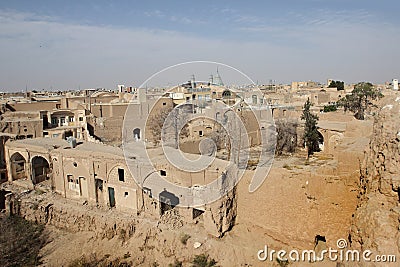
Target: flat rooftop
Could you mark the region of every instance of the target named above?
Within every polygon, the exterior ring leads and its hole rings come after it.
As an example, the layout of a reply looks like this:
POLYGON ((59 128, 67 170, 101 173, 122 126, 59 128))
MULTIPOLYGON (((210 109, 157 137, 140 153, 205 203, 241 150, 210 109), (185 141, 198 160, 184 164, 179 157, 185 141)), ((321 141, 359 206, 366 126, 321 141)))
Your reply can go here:
POLYGON ((341 132, 345 132, 346 130, 347 124, 346 122, 342 122, 326 121, 319 121, 317 125, 319 128, 323 129, 336 131, 341 132))
POLYGON ((121 148, 106 145, 99 143, 88 142, 80 140, 77 140, 77 145, 75 148, 71 148, 69 144, 66 140, 55 138, 44 137, 42 138, 38 138, 18 140, 8 142, 7 145, 9 147, 32 148, 44 149, 51 151, 62 150, 64 154, 73 155, 81 155, 84 153, 89 155, 93 155, 105 156, 105 154, 114 157, 123 157, 123 152, 121 148))

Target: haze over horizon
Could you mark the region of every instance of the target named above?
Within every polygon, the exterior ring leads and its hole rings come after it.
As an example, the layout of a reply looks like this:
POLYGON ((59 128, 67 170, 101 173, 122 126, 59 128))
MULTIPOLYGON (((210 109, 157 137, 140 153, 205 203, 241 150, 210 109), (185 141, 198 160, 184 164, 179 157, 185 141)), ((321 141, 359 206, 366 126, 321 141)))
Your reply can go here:
MULTIPOLYGON (((112 1, 101 0, 78 2, 38 1, 20 1, 0 2, 0 91, 18 91, 28 89, 62 90, 104 87, 114 89, 117 84, 139 86, 153 74, 169 66, 183 62, 200 60, 219 62, 235 67, 260 83, 268 83, 271 79, 279 83, 287 83, 297 80, 314 80, 324 83, 329 78, 340 80, 350 83, 361 81, 380 83, 400 77, 397 67, 400 57, 397 46, 400 40, 400 18, 397 14, 400 6, 397 1, 341 0, 331 1, 316 0, 296 1, 252 1, 245 3, 230 1, 203 1, 199 2, 161 1, 112 1)), ((159 86, 187 81, 194 70, 189 73, 176 71, 159 80, 159 86)), ((207 80, 209 75, 215 72, 215 66, 204 69, 204 65, 199 71, 199 80, 207 80)), ((222 68, 220 72, 225 82, 231 84, 242 82, 229 74, 222 68)))

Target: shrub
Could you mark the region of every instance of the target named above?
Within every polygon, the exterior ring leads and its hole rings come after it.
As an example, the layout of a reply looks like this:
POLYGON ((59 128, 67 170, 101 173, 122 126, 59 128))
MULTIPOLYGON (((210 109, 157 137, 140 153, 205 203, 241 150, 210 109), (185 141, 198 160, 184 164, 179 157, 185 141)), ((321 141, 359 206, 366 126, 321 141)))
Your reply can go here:
POLYGON ((175 262, 168 265, 168 267, 182 267, 183 266, 181 261, 179 261, 176 259, 175 258, 175 262))
POLYGON ((199 254, 201 255, 196 255, 193 260, 192 263, 193 264, 192 267, 210 267, 217 266, 216 263, 218 262, 213 259, 209 259, 209 255, 203 254, 199 254))
POLYGON ((278 258, 276 258, 277 261, 280 267, 287 267, 289 264, 288 260, 281 260, 278 258))
POLYGON ((336 104, 332 104, 328 105, 325 105, 323 111, 323 112, 327 113, 328 112, 333 112, 337 110, 337 108, 336 104))
POLYGON ((283 166, 283 168, 287 169, 288 170, 292 170, 292 169, 289 165, 285 163, 283 166))
POLYGON ((182 244, 186 245, 188 240, 191 236, 185 233, 185 234, 182 235, 180 239, 180 240, 182 244))

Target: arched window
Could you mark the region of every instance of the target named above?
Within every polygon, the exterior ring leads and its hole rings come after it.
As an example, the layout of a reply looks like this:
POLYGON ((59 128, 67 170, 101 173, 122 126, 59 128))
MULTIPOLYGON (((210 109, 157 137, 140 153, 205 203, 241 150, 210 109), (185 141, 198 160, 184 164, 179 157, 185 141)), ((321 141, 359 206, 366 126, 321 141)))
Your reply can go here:
POLYGON ((11 170, 12 180, 14 180, 26 178, 26 161, 24 157, 19 153, 17 152, 18 153, 14 153, 11 157, 11 170))
POLYGON ((231 97, 231 92, 229 90, 225 90, 224 92, 223 90, 222 96, 223 98, 227 98, 231 97))
POLYGON ((44 181, 48 179, 49 177, 47 176, 49 172, 49 165, 48 161, 44 158, 40 156, 36 156, 32 158, 32 180, 33 184, 37 184, 44 181))
POLYGON ((137 141, 141 139, 140 133, 140 129, 139 128, 135 128, 133 131, 133 136, 136 142, 137 141))

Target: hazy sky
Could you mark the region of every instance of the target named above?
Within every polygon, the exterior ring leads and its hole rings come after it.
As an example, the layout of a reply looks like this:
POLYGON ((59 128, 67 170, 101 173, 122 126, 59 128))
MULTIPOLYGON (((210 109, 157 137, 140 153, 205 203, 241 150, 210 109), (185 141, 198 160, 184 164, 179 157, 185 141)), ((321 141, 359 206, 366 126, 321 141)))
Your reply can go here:
MULTIPOLYGON (((229 1, 106 1, 102 0, 84 1, 0 1, 0 90, 11 91, 24 90, 26 85, 31 89, 40 89, 115 88, 117 84, 139 86, 153 74, 171 65, 187 61, 200 60, 215 61, 230 65, 242 71, 255 81, 266 84, 271 79, 281 83, 288 83, 293 80, 316 80, 324 83, 328 77, 349 82, 367 81, 382 82, 400 77, 398 66, 400 59, 400 1, 357 0, 229 1)), ((153 83, 172 84, 188 80, 191 74, 195 74, 197 79, 205 81, 217 68, 210 65, 196 74, 196 69, 176 71, 153 83)), ((218 70, 226 83, 240 83, 233 77, 226 74, 223 67, 218 70)))

